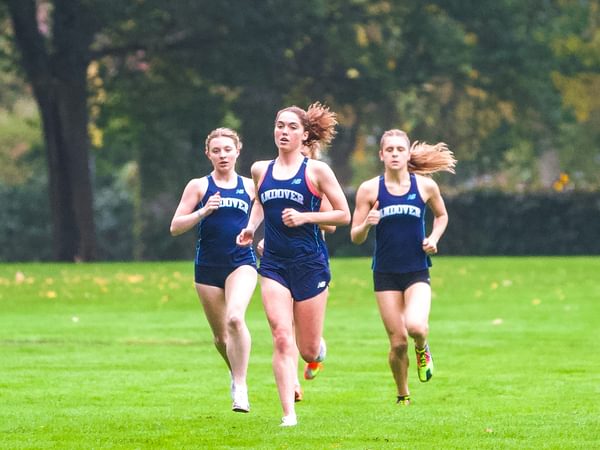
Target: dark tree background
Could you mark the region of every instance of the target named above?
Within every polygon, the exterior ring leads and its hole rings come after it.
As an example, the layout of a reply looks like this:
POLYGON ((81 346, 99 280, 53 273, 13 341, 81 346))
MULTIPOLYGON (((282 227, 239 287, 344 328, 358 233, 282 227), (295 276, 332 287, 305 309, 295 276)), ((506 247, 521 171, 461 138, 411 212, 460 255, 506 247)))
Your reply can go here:
MULTIPOLYGON (((350 195, 359 181, 378 172, 377 143, 382 132, 390 127, 404 128, 413 139, 448 142, 459 160, 458 175, 438 177, 448 194, 478 189, 494 189, 510 192, 593 190, 600 186, 597 175, 600 164, 600 54, 597 17, 598 1, 437 0, 432 2, 317 0, 218 1, 17 0, 0 0, 0 63, 4 73, 0 107, 18 120, 17 99, 33 96, 37 105, 45 157, 54 260, 121 258, 151 259, 183 255, 189 241, 164 239, 168 223, 187 179, 205 174, 209 166, 203 155, 203 139, 217 125, 239 129, 245 143, 238 170, 245 174, 254 160, 273 157, 272 126, 275 112, 290 103, 305 107, 318 99, 340 114, 339 134, 326 156, 350 195)), ((0 153, 5 169, 0 170, 0 184, 11 185, 10 168, 36 163, 34 139, 6 134, 0 138, 0 153), (14 149, 30 148, 25 157, 14 149)), ((27 178, 18 183, 33 185, 27 178)))

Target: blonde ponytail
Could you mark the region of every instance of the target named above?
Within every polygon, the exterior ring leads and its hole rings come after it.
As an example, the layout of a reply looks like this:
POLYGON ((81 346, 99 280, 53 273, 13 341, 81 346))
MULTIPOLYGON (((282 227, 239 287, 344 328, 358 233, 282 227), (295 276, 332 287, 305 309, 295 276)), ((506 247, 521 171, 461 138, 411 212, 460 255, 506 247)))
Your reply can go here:
POLYGON ((417 141, 410 145, 410 140, 406 132, 398 129, 391 129, 383 133, 380 142, 380 149, 383 149, 384 139, 390 136, 399 136, 405 138, 410 146, 410 158, 408 164, 408 168, 409 172, 423 175, 429 175, 441 171, 446 171, 451 173, 455 173, 454 169, 457 162, 453 155, 453 152, 449 150, 446 144, 442 142, 433 145, 417 141))
POLYGON ((411 146, 411 155, 408 164, 408 170, 410 172, 422 175, 429 175, 441 171, 446 171, 451 173, 455 173, 455 166, 457 162, 453 155, 453 152, 449 150, 446 144, 442 142, 433 145, 422 142, 415 141, 411 146))

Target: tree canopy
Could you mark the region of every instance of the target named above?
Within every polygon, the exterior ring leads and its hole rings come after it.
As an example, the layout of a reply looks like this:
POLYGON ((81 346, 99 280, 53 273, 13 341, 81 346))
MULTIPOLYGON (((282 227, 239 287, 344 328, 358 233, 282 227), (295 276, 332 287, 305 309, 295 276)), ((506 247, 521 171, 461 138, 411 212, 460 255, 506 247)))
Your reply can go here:
MULTIPOLYGON (((173 213, 180 191, 189 178, 202 175, 210 168, 201 151, 208 131, 221 125, 236 128, 245 142, 239 170, 244 174, 254 160, 273 157, 272 125, 276 111, 292 103, 304 107, 317 100, 328 104, 340 117, 339 134, 326 156, 349 191, 361 180, 378 172, 377 143, 382 131, 392 127, 405 129, 412 139, 447 142, 459 161, 457 176, 439 178, 450 192, 476 188, 496 188, 509 191, 597 189, 600 160, 600 57, 597 0, 500 0, 411 2, 402 0, 353 0, 179 1, 139 0, 131 3, 112 0, 0 0, 0 19, 5 30, 0 41, 0 63, 5 70, 0 106, 14 131, 20 116, 14 105, 29 93, 20 80, 26 80, 38 107, 45 150, 56 259, 96 258, 94 192, 102 186, 118 181, 130 191, 137 257, 159 257, 154 242, 163 230, 152 225, 173 213)), ((6 168, 22 165, 25 152, 14 148, 40 148, 30 132, 0 140, 6 168)), ((10 170, 1 170, 2 182, 8 182, 10 170)))

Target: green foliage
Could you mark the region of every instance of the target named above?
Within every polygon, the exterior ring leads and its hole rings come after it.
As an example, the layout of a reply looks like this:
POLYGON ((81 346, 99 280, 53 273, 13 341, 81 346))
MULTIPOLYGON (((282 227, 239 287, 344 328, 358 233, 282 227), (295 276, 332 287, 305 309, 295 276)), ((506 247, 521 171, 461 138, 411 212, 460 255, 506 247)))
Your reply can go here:
POLYGON ((95 198, 94 207, 98 237, 99 259, 112 261, 119 260, 131 260, 134 256, 134 246, 136 242, 134 235, 135 228, 133 191, 128 184, 126 173, 121 173, 119 177, 115 178, 112 184, 98 187, 95 191, 95 198))
MULTIPOLYGON (((31 177, 25 184, 13 185, 0 183, 0 246, 0 261, 48 261, 52 259, 52 232, 50 224, 50 211, 48 205, 48 185, 45 176, 31 177)), ((111 184, 96 187, 95 214, 99 245, 99 258, 103 260, 133 260, 134 252, 132 195, 122 178, 116 178, 111 184)))
POLYGON ((511 196, 496 192, 467 193, 447 200, 450 222, 444 239, 440 246, 442 252, 446 254, 497 255, 573 255, 600 254, 600 243, 597 226, 592 225, 600 221, 600 199, 596 193, 574 193, 546 194, 511 196))
POLYGON ((47 188, 47 182, 44 176, 32 177, 27 183, 19 186, 0 183, 0 238, 0 261, 46 261, 51 259, 52 253, 52 237, 50 223, 50 215, 47 188))
POLYGON ((37 176, 44 170, 43 163, 39 120, 23 117, 20 113, 0 112, 0 182, 10 185, 18 185, 24 183, 32 177, 37 176))
POLYGON ((581 336, 591 343, 599 340, 600 286, 596 280, 600 265, 599 258, 439 258, 432 272, 433 304, 430 321, 430 342, 436 364, 436 376, 428 383, 418 383, 413 363, 409 370, 409 384, 414 402, 408 409, 395 406, 395 389, 387 361, 388 342, 373 297, 368 258, 332 261, 333 279, 324 331, 329 350, 324 372, 312 382, 303 382, 305 397, 297 406, 299 425, 292 430, 278 427, 281 414, 271 367, 272 340, 257 290, 246 316, 253 340, 248 376, 251 411, 248 415, 232 413, 227 368, 213 346, 212 337, 193 288, 191 263, 129 264, 0 264, 0 335, 2 403, 0 410, 0 448, 121 448, 125 449, 238 448, 335 448, 354 449, 381 448, 448 449, 595 448, 600 407, 594 400, 600 380, 600 360, 592 350, 586 358, 573 359, 573 349, 581 347, 581 336))
POLYGON ((570 174, 574 185, 581 189, 588 190, 598 190, 598 175, 600 172, 600 152, 597 151, 600 140, 600 109, 594 115, 588 123, 577 123, 573 121, 562 124, 560 132, 561 148, 565 149, 560 154, 561 164, 565 172, 570 174))
MULTIPOLYGON (((568 181, 565 192, 528 194, 507 194, 495 191, 476 191, 444 196, 450 219, 448 228, 439 246, 441 255, 600 255, 600 241, 595 223, 600 223, 600 200, 597 193, 569 191, 568 181)), ((141 259, 152 260, 193 259, 196 235, 194 230, 176 238, 169 236, 169 226, 177 200, 161 194, 151 202, 143 202, 136 207, 136 189, 125 170, 111 181, 96 188, 95 216, 97 223, 100 259, 111 261, 141 259)), ((50 260, 51 256, 51 235, 47 202, 47 185, 43 179, 33 179, 23 186, 11 186, 0 184, 0 203, 7 206, 0 210, 0 261, 50 260)), ((373 255, 374 233, 370 233, 366 242, 359 246, 351 244, 348 227, 338 227, 336 232, 326 237, 330 254, 340 257, 373 255)), ((349 193, 347 197, 352 211, 354 208, 354 193, 349 193)), ((432 221, 429 212, 426 220, 432 221)))
MULTIPOLYGON (((395 126, 406 130, 412 139, 447 143, 459 160, 457 176, 440 178, 452 192, 462 192, 483 186, 508 191, 552 190, 551 179, 568 173, 571 189, 588 190, 600 189, 599 115, 598 1, 439 0, 428 2, 317 0, 272 0, 264 2, 213 2, 148 0, 129 2, 91 0, 83 2, 42 2, 47 12, 58 11, 60 20, 67 20, 71 9, 75 27, 62 27, 47 48, 63 65, 75 62, 61 57, 60 46, 76 42, 76 63, 88 62, 89 102, 96 181, 99 191, 99 209, 105 211, 111 188, 116 190, 115 211, 130 201, 134 212, 114 215, 133 221, 113 227, 110 236, 133 236, 121 249, 104 253, 109 259, 132 253, 136 259, 187 256, 190 239, 165 240, 163 236, 187 180, 206 174, 211 168, 202 153, 205 136, 215 127, 229 125, 239 130, 245 145, 237 168, 246 175, 253 161, 273 158, 276 152, 271 133, 275 111, 291 103, 304 107, 320 99, 339 114, 339 134, 326 155, 341 182, 350 190, 381 171, 375 154, 382 131, 395 126), (114 174, 136 166, 136 183, 114 189, 114 174), (558 154, 557 166, 542 172, 540 161, 545 153, 558 154)), ((0 36, 0 83, 0 117, 29 93, 15 75, 18 71, 6 7, 0 7, 0 21, 9 32, 0 36)), ((27 160, 7 160, 6 153, 15 149, 14 134, 28 136, 22 141, 34 149, 32 129, 39 124, 10 120, 0 127, 0 176, 23 183, 23 174, 45 170, 27 160)), ((345 246, 345 255, 362 251, 345 246)), ((42 25, 51 27, 53 23, 41 16, 42 25)))
POLYGON ((600 138, 600 28, 597 18, 600 4, 597 0, 578 3, 568 2, 554 28, 548 32, 548 40, 560 67, 552 75, 553 82, 561 93, 563 107, 566 113, 558 131, 561 163, 577 183, 589 189, 598 189, 598 170, 600 166, 600 154, 597 149, 600 138))
MULTIPOLYGON (((27 86, 16 74, 12 72, 6 56, 2 55, 0 50, 0 65, 7 65, 7 70, 0 70, 0 121, 0 183, 11 185, 18 185, 25 182, 34 175, 39 176, 44 170, 41 124, 35 103, 27 92, 27 86)), ((5 45, 0 39, 0 49, 5 45)))

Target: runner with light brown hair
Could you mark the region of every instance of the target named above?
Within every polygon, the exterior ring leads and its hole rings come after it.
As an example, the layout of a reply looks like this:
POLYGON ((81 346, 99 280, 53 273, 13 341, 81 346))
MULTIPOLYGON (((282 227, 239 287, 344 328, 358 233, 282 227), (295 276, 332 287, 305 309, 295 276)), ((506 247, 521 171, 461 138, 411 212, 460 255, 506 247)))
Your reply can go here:
POLYGON ((431 304, 431 294, 429 268, 431 264, 430 255, 437 254, 437 245, 448 224, 448 216, 438 185, 429 175, 441 171, 454 172, 456 161, 444 142, 433 145, 416 142, 412 144, 404 131, 395 129, 384 132, 380 142, 379 156, 384 165, 384 174, 363 182, 357 191, 351 233, 352 242, 359 245, 366 240, 371 227, 375 227, 376 241, 372 266, 375 293, 381 317, 390 342, 389 363, 397 388, 397 404, 410 405, 410 394, 408 384, 408 336, 414 340, 417 359, 417 369, 420 382, 429 381, 433 375, 434 366, 427 340, 429 329, 429 316, 431 304), (432 229, 429 235, 425 236, 425 218, 426 206, 432 211, 434 216, 432 229))
POLYGON ((294 387, 296 379, 296 344, 302 357, 307 363, 305 378, 312 379, 320 371, 326 352, 325 342, 322 337, 330 276, 328 261, 319 227, 325 225, 347 225, 350 220, 350 214, 344 193, 331 168, 324 162, 307 158, 302 153, 303 147, 313 147, 317 142, 321 145, 328 145, 335 135, 336 116, 326 107, 316 102, 305 111, 295 105, 278 111, 275 121, 274 137, 278 150, 277 159, 270 161, 260 161, 253 164, 252 174, 257 190, 257 198, 248 225, 238 236, 239 245, 251 245, 256 229, 264 218, 265 226, 264 252, 259 270, 263 303, 272 334, 274 347, 273 368, 283 412, 281 426, 294 426, 297 422, 294 403, 294 387), (320 210, 322 196, 327 197, 333 207, 328 211, 320 210))
MULTIPOLYGON (((301 153, 311 159, 320 159, 321 153, 321 148, 317 141, 310 146, 304 146, 301 153)), ((337 227, 333 225, 320 225, 321 235, 323 239, 323 249, 327 254, 327 260, 329 259, 327 246, 325 242, 325 233, 334 233, 337 227)), ((299 368, 295 367, 296 379, 294 390, 294 396, 295 402, 303 401, 303 390, 297 375, 298 369, 299 368)), ((328 211, 332 210, 332 206, 325 195, 323 194, 321 204, 320 211, 328 211)), ((262 257, 264 250, 264 239, 261 239, 256 246, 256 250, 259 257, 262 257)), ((305 370, 305 378, 310 379, 311 374, 310 367, 306 367, 305 370)), ((299 354, 295 359, 296 364, 299 358, 299 354)))

